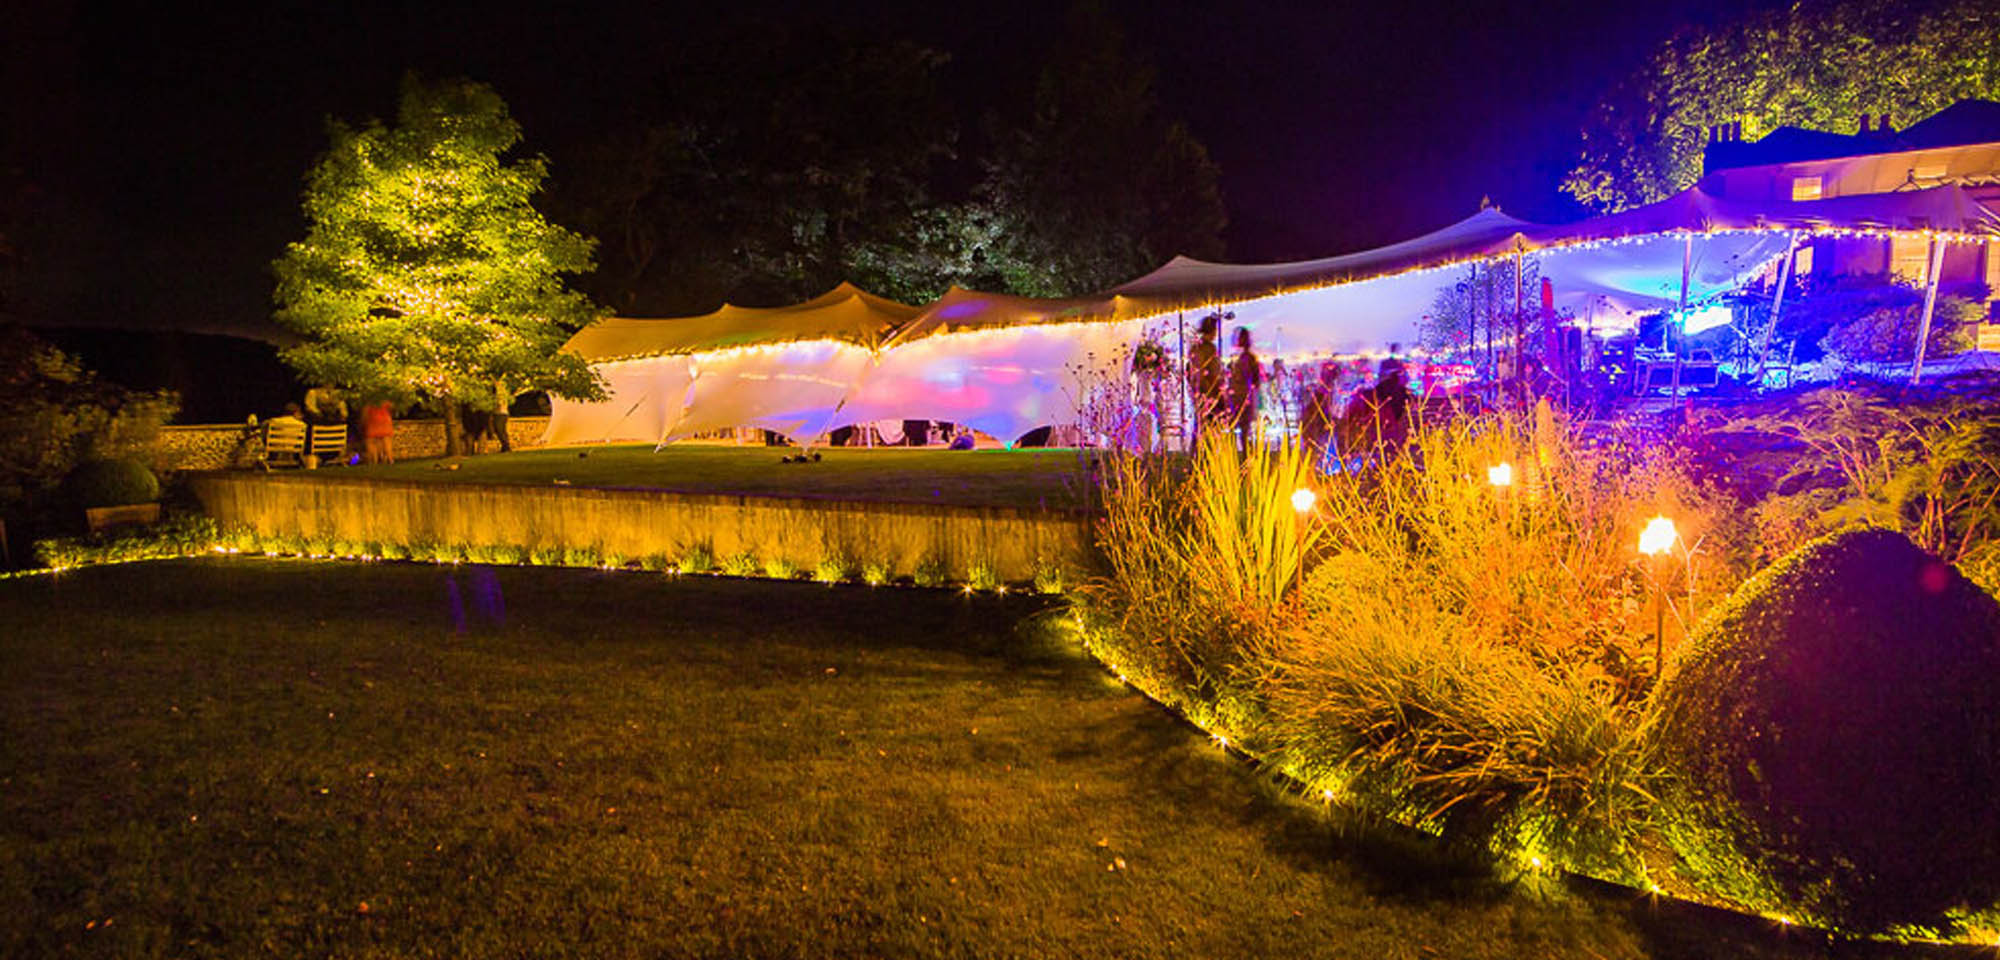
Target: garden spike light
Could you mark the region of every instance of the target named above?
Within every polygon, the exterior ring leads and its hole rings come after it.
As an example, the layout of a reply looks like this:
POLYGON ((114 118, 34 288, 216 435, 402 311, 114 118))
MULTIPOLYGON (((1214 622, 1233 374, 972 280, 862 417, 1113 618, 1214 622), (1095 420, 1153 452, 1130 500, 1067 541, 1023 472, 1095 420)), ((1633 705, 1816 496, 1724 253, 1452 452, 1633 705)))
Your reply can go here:
MULTIPOLYGON (((1639 552, 1657 561, 1668 554, 1679 536, 1671 519, 1658 514, 1649 521, 1641 533, 1639 541, 1639 552)), ((1655 650, 1654 671, 1662 671, 1664 619, 1666 603, 1664 582, 1656 569, 1654 575, 1656 591, 1655 603, 1656 607, 1655 650)))
POLYGON ((1639 551, 1646 556, 1662 556, 1671 549, 1678 537, 1676 529, 1671 519, 1661 515, 1650 520, 1640 534, 1639 551))
POLYGON ((1513 479, 1513 469, 1510 463, 1504 462, 1488 468, 1487 477, 1490 484, 1495 487, 1506 487, 1511 486, 1513 479))

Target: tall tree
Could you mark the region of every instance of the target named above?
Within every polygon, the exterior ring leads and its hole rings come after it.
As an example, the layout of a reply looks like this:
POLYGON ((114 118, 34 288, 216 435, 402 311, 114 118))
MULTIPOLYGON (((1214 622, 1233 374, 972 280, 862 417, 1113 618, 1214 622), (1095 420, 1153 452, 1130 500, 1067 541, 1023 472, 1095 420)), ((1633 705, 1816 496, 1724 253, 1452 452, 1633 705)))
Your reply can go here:
POLYGON ((593 241, 549 222, 531 204, 547 172, 542 157, 505 159, 522 137, 500 96, 483 84, 460 80, 429 84, 406 76, 394 127, 373 120, 358 129, 331 122, 331 146, 310 172, 303 198, 309 233, 275 263, 277 320, 305 338, 281 355, 307 378, 376 393, 438 401, 446 414, 448 454, 461 452, 460 407, 490 409, 520 390, 545 389, 566 397, 601 397, 596 377, 578 357, 557 352, 568 333, 603 314, 588 298, 565 287, 563 276, 591 270, 593 241))
POLYGON ((1025 294, 1070 294, 1102 289, 1155 266, 1176 252, 1217 256, 1224 217, 1214 164, 1185 127, 1163 116, 1149 72, 1101 10, 1085 4, 1073 14, 1067 37, 1052 49, 1038 85, 1023 82, 1025 111, 991 116, 984 129, 962 136, 953 115, 978 112, 979 105, 952 100, 945 54, 906 43, 853 38, 825 30, 759 34, 675 57, 659 91, 642 99, 630 128, 587 152, 578 176, 557 190, 564 204, 607 244, 595 291, 622 310, 666 314, 700 312, 722 303, 775 304, 811 296, 844 279, 906 302, 928 301, 951 284, 1025 294))
POLYGON ((636 103, 628 129, 585 151, 575 177, 558 186, 561 203, 604 240, 605 269, 593 286, 620 310, 671 314, 706 311, 725 301, 765 305, 801 300, 846 279, 850 251, 858 245, 900 233, 929 202, 938 165, 952 156, 953 128, 935 79, 946 58, 939 52, 907 43, 860 40, 819 29, 737 36, 673 58, 659 88, 636 103))
POLYGON ((1699 179, 1707 127, 1740 121, 1748 138, 1785 124, 1830 130, 1853 126, 1860 114, 1888 114, 1907 123, 1965 98, 2000 98, 2000 9, 1987 0, 1804 0, 1781 10, 1755 13, 1719 28, 1683 30, 1607 93, 1585 123, 1580 163, 1565 177, 1564 190, 1595 210, 1614 210, 1663 198, 1699 179))
POLYGON ((1157 98, 1152 67, 1129 50, 1123 34, 1098 3, 1083 0, 1070 9, 1065 36, 1052 49, 1037 88, 1032 117, 999 135, 980 197, 1000 223, 1009 254, 1001 265, 1011 292, 1046 296, 1078 294, 1107 288, 1154 267, 1178 252, 1204 258, 1220 256, 1226 216, 1215 166, 1204 147, 1182 123, 1167 117, 1157 98))

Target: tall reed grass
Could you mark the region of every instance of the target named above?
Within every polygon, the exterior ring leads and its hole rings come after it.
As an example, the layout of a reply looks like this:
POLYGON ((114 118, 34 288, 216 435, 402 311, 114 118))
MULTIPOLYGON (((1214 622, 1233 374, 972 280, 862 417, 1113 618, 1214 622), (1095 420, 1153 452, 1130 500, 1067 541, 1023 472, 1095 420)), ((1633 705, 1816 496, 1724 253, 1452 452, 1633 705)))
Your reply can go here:
POLYGON ((1127 455, 1105 461, 1100 539, 1109 575, 1086 588, 1081 603, 1095 651, 1130 679, 1330 796, 1344 796, 1415 826, 1503 852, 1631 882, 1642 875, 1635 840, 1647 823, 1656 772, 1648 737, 1649 695, 1660 668, 1655 649, 1671 653, 1701 607, 1734 584, 1721 502, 1700 492, 1666 445, 1585 442, 1545 405, 1531 413, 1433 417, 1413 423, 1408 446, 1374 458, 1365 468, 1316 477, 1306 456, 1289 446, 1238 453, 1221 437, 1183 458, 1127 455), (1640 528, 1660 513, 1674 517, 1684 536, 1673 559, 1646 564, 1636 550, 1640 528))

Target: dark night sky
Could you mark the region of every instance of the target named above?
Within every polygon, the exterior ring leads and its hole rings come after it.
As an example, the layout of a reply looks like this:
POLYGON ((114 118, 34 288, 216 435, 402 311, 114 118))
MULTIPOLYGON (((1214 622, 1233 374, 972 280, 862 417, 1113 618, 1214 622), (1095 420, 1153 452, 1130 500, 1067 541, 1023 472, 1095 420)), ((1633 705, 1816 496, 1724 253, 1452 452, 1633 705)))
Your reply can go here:
MULTIPOLYGON (((680 46, 723 29, 713 8, 697 16, 668 5, 541 2, 517 10, 501 3, 276 3, 255 7, 191 3, 140 7, 30 0, 7 30, 6 160, 72 221, 89 275, 77 278, 67 321, 247 331, 265 322, 271 285, 266 264, 304 230, 296 208, 301 177, 324 143, 324 119, 389 115, 405 67, 430 75, 464 75, 495 85, 525 127, 528 148, 549 154, 560 179, 565 149, 620 119, 635 91, 656 80, 680 46)), ((1481 7, 1433 0, 1346 4, 1170 6, 1105 0, 1138 51, 1156 63, 1165 109, 1188 122, 1222 167, 1233 259, 1315 257, 1393 241, 1470 214, 1484 195, 1530 220, 1580 216, 1556 190, 1585 107, 1635 58, 1682 23, 1724 17, 1741 2, 1669 0, 1646 4, 1575 0, 1481 7)), ((766 20, 836 22, 867 33, 912 39, 953 53, 948 82, 990 101, 1024 94, 1041 65, 1045 39, 1062 29, 1067 0, 1028 0, 961 6, 885 0, 819 5, 742 0, 722 6, 734 27, 766 20)))

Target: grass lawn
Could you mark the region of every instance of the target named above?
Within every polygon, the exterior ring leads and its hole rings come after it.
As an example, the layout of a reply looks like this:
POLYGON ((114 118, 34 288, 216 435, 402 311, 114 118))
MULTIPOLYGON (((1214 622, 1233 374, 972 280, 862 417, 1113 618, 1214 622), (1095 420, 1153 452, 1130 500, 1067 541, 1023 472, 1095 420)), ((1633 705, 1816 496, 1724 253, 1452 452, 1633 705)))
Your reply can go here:
POLYGON ((0 583, 0 956, 753 956, 1150 957, 1813 956, 1817 951, 1754 920, 1697 915, 1542 880, 1505 883, 1408 838, 1358 827, 1290 797, 1105 675, 1066 644, 1034 599, 561 570, 221 559, 122 565, 0 583))
POLYGON ((1085 466, 1075 449, 971 450, 827 449, 817 463, 781 464, 794 448, 680 445, 656 451, 649 445, 573 447, 529 450, 464 458, 456 470, 439 469, 443 460, 419 460, 384 466, 331 468, 308 476, 345 477, 361 476, 445 482, 548 484, 560 479, 579 486, 652 488, 688 492, 815 497, 961 505, 1071 508, 1081 506, 1085 466))

